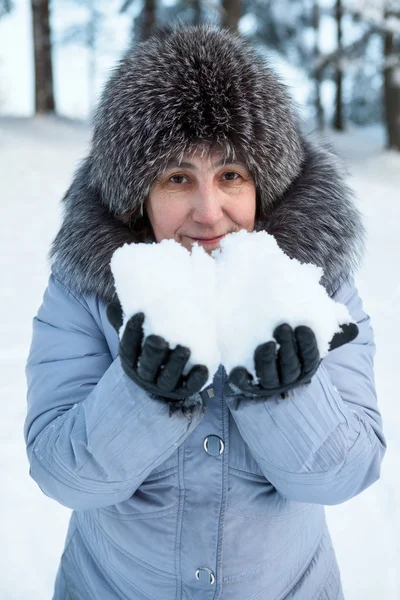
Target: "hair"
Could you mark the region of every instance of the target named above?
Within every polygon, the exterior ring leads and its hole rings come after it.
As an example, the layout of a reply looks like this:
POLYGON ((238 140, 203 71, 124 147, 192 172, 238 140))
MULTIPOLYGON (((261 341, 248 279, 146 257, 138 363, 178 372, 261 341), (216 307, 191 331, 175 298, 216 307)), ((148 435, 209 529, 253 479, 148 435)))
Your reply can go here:
POLYGON ((125 224, 134 235, 136 243, 151 243, 156 241, 151 223, 144 203, 140 207, 136 207, 117 217, 115 217, 125 224))

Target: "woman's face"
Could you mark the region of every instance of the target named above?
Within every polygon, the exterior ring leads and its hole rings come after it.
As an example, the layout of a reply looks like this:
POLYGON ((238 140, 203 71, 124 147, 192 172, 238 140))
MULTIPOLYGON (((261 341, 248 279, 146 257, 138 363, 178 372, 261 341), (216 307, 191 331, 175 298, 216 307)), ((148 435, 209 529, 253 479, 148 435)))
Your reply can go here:
POLYGON ((256 191, 253 179, 243 162, 223 163, 221 152, 216 151, 206 154, 199 150, 195 153, 183 155, 182 162, 170 161, 166 169, 153 184, 145 204, 148 216, 157 242, 166 239, 173 239, 189 250, 196 241, 209 253, 216 249, 224 235, 243 229, 251 232, 254 228, 256 205, 256 191))

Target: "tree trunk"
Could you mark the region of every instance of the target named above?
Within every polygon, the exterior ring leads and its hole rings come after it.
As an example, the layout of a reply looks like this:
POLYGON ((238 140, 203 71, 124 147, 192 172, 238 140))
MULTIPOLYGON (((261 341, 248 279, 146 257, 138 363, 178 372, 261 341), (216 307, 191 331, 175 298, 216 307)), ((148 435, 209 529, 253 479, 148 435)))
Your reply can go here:
POLYGON ((400 66, 399 62, 400 58, 399 53, 396 49, 394 39, 394 34, 386 31, 384 39, 384 53, 385 57, 384 78, 384 99, 385 115, 387 138, 387 148, 400 151, 400 66), (392 61, 398 64, 391 64, 392 61))
POLYGON ((142 30, 142 37, 144 40, 151 36, 155 28, 156 22, 156 0, 145 0, 143 11, 142 30))
MULTIPOLYGON (((333 127, 335 130, 342 131, 344 130, 343 107, 343 82, 342 59, 340 56, 337 60, 335 72, 336 91, 335 100, 335 111, 333 123, 333 127)), ((335 11, 335 15, 337 26, 337 48, 341 53, 342 47, 342 0, 336 0, 335 11)))
POLYGON ((12 11, 13 6, 11 0, 0 0, 0 18, 5 15, 6 15, 12 11))
POLYGON ((51 48, 50 23, 49 16, 49 0, 31 0, 34 50, 35 86, 35 114, 44 114, 53 113, 55 110, 51 48))
POLYGON ((238 26, 239 20, 241 16, 241 0, 222 0, 222 26, 230 29, 234 31, 238 31, 238 26))
POLYGON ((88 5, 89 17, 87 25, 87 36, 88 58, 88 86, 89 112, 91 113, 95 105, 96 91, 97 60, 97 38, 99 22, 99 13, 96 8, 96 4, 97 0, 89 0, 88 5))
MULTIPOLYGON (((315 75, 315 103, 317 118, 317 126, 319 131, 323 130, 325 125, 324 120, 324 113, 322 104, 321 99, 321 93, 322 71, 318 71, 315 75)), ((319 46, 319 35, 320 13, 319 0, 315 0, 313 7, 313 18, 314 40, 314 53, 315 61, 317 61, 320 55, 319 46)))
POLYGON ((192 0, 191 4, 192 4, 193 11, 194 15, 193 18, 193 23, 194 25, 198 25, 201 23, 202 19, 201 0, 192 0))

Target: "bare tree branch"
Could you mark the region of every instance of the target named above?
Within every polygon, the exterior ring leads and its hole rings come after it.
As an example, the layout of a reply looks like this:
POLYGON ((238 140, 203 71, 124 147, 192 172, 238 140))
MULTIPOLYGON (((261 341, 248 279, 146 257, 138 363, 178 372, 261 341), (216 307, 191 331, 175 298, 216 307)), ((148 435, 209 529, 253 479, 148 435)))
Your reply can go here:
POLYGON ((316 62, 312 70, 313 76, 318 76, 330 65, 338 63, 343 57, 355 57, 361 54, 372 34, 380 32, 371 26, 359 39, 348 45, 338 49, 328 54, 321 56, 316 62))
POLYGON ((121 14, 126 12, 135 1, 136 0, 125 0, 119 10, 120 15, 121 14))

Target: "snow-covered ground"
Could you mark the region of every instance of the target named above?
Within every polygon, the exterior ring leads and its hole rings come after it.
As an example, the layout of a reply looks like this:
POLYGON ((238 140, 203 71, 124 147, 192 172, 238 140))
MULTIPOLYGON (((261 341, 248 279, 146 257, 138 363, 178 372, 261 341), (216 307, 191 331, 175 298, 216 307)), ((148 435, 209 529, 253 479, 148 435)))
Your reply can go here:
MULTIPOLYGON (((60 200, 75 168, 86 149, 89 133, 83 125, 66 121, 36 118, 32 119, 0 119, 0 153, 1 241, 0 262, 2 270, 0 357, 0 387, 2 414, 0 421, 0 465, 2 481, 0 499, 0 599, 5 600, 45 600, 51 598, 53 582, 62 549, 69 511, 45 496, 29 477, 22 432, 25 415, 25 381, 24 368, 31 337, 31 320, 39 306, 49 273, 47 251, 60 222, 60 200)), ((400 336, 400 276, 395 276, 400 262, 400 239, 398 225, 400 221, 400 155, 383 151, 383 134, 381 129, 355 130, 332 139, 348 165, 351 173, 350 182, 357 192, 360 206, 366 217, 369 234, 368 256, 357 278, 358 285, 366 310, 371 314, 376 335, 376 383, 389 446, 380 481, 358 497, 342 505, 328 508, 327 513, 341 568, 346 600, 398 600, 400 596, 400 576, 398 566, 400 559, 400 486, 398 472, 400 456, 400 413, 397 395, 397 372, 398 340, 400 336)))

